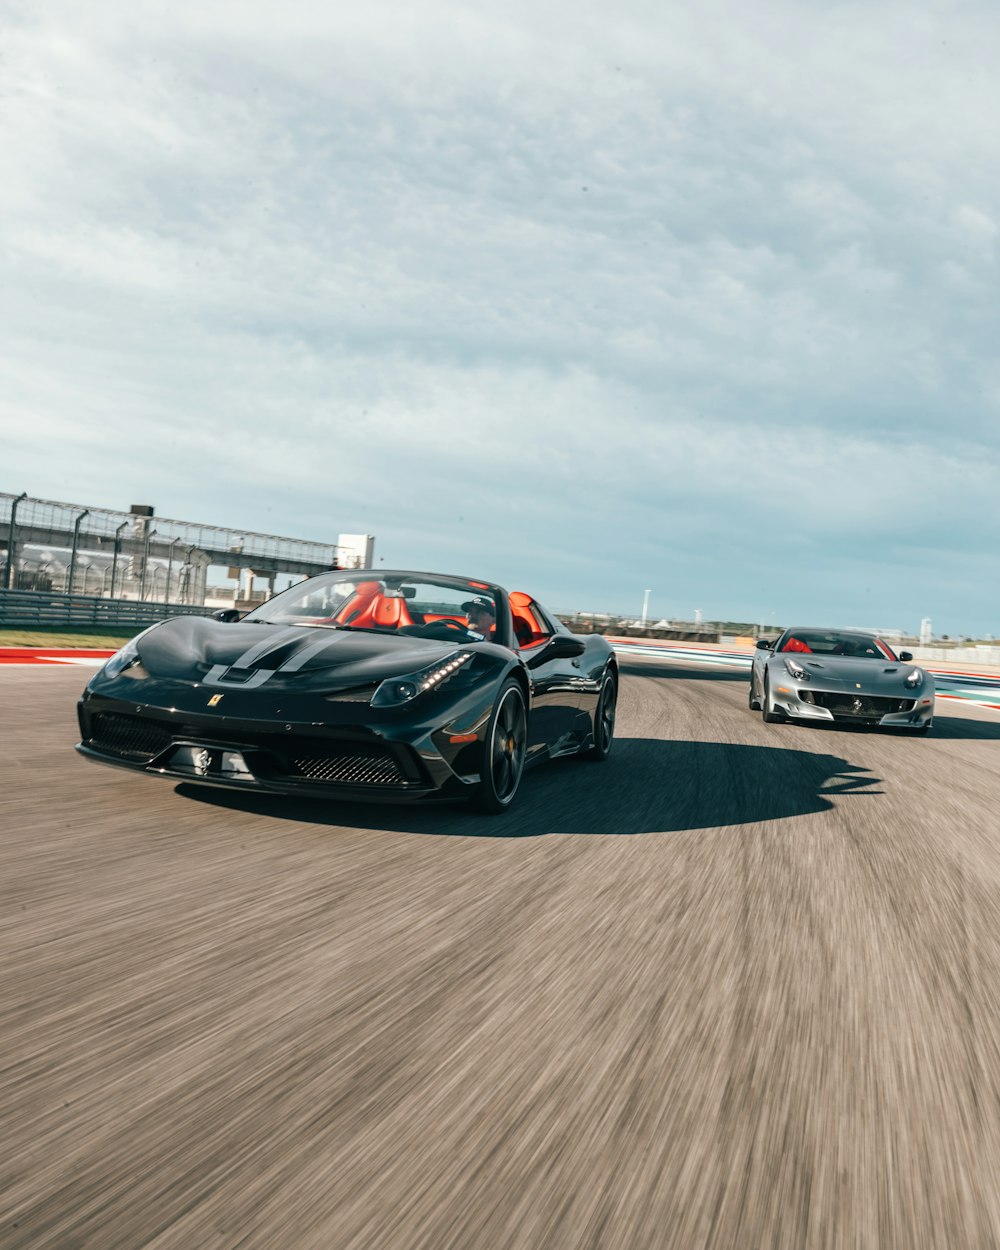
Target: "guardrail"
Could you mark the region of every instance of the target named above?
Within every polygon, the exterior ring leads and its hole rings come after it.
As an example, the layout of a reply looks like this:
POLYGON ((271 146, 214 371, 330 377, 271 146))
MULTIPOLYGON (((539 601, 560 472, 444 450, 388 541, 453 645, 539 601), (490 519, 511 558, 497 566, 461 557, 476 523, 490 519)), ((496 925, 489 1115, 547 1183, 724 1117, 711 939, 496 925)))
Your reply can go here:
POLYGON ((113 599, 90 596, 0 589, 0 627, 77 627, 139 630, 172 616, 185 615, 208 616, 212 610, 198 605, 113 599))
POLYGON ((717 630, 701 629, 684 630, 680 628, 631 625, 623 624, 619 621, 596 621, 592 618, 557 612, 558 619, 573 632, 583 634, 595 633, 640 639, 664 639, 715 644, 721 642, 721 635, 717 630))

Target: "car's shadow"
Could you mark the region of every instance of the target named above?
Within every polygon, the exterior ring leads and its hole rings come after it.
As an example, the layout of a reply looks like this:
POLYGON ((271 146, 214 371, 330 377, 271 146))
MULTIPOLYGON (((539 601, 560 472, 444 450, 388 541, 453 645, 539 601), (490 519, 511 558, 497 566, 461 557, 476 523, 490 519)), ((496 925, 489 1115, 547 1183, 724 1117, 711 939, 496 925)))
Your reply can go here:
POLYGON ((956 716, 949 714, 942 715, 938 710, 935 715, 934 723, 929 735, 929 740, 940 739, 983 739, 1000 740, 1000 719, 993 721, 956 716))
POLYGON ((1000 740, 1000 721, 994 722, 937 713, 928 736, 904 728, 873 725, 836 723, 816 720, 786 719, 781 726, 809 733, 830 734, 847 734, 924 741, 932 741, 936 739, 975 739, 1000 740))
POLYGON ((837 756, 775 747, 648 739, 618 739, 611 758, 602 765, 567 758, 526 773, 512 811, 493 817, 475 814, 463 805, 444 804, 404 807, 246 794, 182 784, 176 788, 179 795, 220 808, 305 823, 390 830, 420 835, 516 838, 559 834, 620 836, 739 825, 778 820, 830 810, 835 796, 878 796, 880 780, 866 769, 837 756))

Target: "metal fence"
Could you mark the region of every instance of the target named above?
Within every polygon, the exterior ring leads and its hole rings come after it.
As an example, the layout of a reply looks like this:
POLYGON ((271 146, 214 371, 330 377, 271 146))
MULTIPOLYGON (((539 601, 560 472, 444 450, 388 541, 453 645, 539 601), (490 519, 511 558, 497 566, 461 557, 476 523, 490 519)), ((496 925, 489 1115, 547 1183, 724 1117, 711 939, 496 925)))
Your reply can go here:
POLYGON ((114 599, 82 595, 47 594, 39 591, 0 590, 0 627, 7 628, 79 628, 91 632, 103 630, 139 630, 172 616, 185 615, 210 616, 211 609, 194 605, 114 599))
POLYGON ((110 599, 121 597, 161 602, 174 599, 189 604, 203 604, 208 570, 212 565, 229 569, 229 576, 242 582, 244 569, 251 579, 265 579, 272 594, 278 575, 289 575, 293 580, 341 565, 339 546, 156 516, 151 507, 135 505, 129 513, 0 492, 0 588, 102 595, 110 599))
POLYGON ((100 538, 113 541, 117 532, 124 529, 137 529, 143 535, 156 533, 161 543, 174 542, 183 547, 192 547, 228 558, 232 555, 262 562, 286 561, 316 563, 328 567, 337 554, 337 546, 264 533, 223 527, 153 515, 145 516, 102 508, 86 508, 78 504, 23 496, 19 497, 0 491, 0 526, 9 525, 13 510, 18 528, 71 534, 79 521, 88 538, 100 538))

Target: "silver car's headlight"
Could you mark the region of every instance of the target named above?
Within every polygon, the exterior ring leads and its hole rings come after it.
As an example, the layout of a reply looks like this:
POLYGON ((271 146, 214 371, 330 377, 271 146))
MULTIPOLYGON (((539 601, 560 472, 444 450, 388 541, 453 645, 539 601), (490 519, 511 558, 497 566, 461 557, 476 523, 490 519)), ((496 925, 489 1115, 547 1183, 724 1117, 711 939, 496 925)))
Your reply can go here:
POLYGON ((444 660, 423 670, 387 679, 380 684, 370 700, 371 707, 387 707, 404 705, 425 692, 441 685, 473 658, 473 652, 458 652, 444 660))
POLYGON ((787 656, 784 660, 785 667, 792 678, 798 681, 806 681, 810 680, 810 675, 806 669, 796 661, 787 656))
POLYGON ((905 679, 904 684, 911 689, 915 689, 922 685, 924 680, 924 672, 919 668, 914 668, 905 679))

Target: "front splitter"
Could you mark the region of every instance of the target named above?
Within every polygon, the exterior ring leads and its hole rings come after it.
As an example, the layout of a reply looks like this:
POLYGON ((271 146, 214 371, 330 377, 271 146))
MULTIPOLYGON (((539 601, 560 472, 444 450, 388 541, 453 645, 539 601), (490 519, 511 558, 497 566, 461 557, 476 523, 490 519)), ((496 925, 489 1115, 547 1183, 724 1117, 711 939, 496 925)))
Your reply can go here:
POLYGON ((313 781, 289 781, 255 776, 202 773, 195 768, 173 768, 127 760, 105 754, 79 742, 75 748, 80 754, 94 762, 135 774, 237 792, 282 795, 332 801, 393 804, 407 804, 432 801, 449 801, 465 797, 471 787, 456 777, 441 788, 406 783, 394 786, 353 786, 335 782, 313 781))

